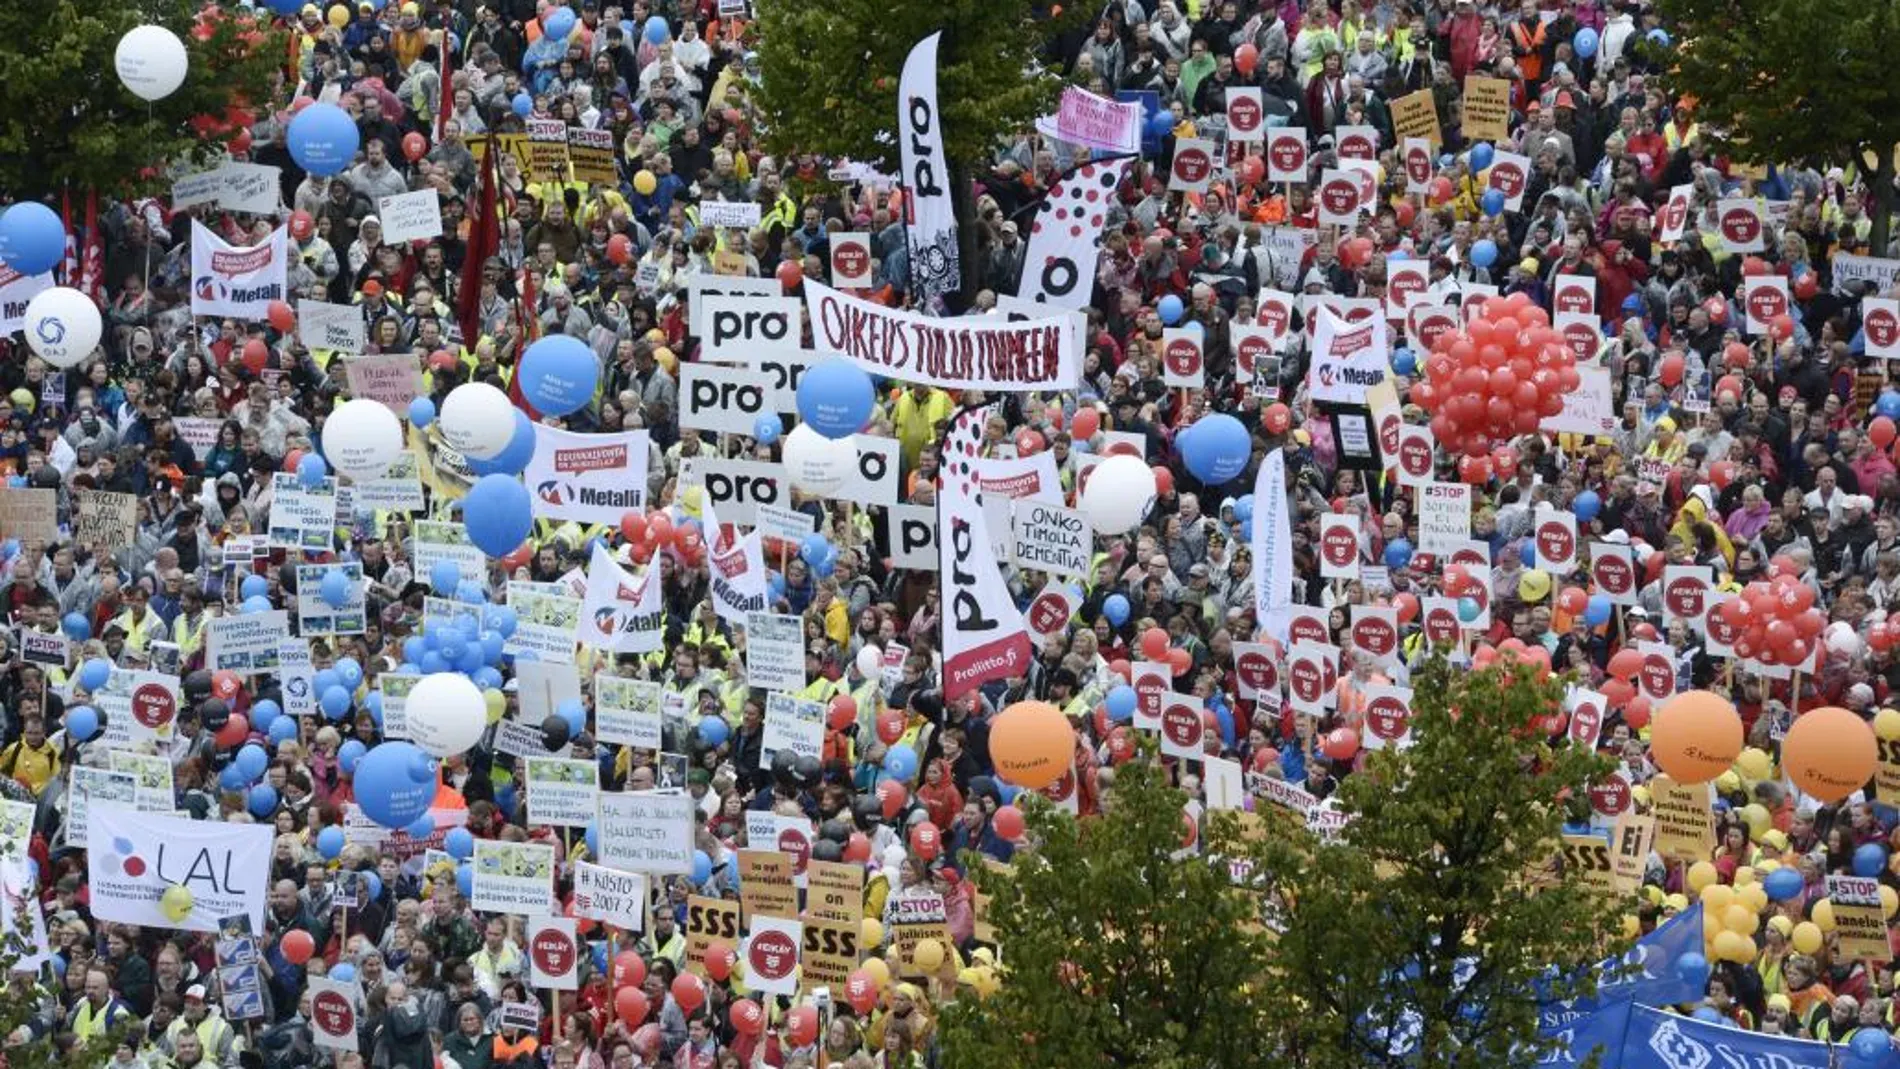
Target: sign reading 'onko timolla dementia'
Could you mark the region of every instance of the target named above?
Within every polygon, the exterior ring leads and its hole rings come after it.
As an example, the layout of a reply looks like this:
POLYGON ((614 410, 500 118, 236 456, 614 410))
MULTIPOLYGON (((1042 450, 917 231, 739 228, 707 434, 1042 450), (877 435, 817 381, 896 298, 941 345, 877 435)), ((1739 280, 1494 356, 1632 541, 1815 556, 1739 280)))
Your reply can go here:
POLYGON ((841 354, 872 374, 951 388, 980 388, 1004 391, 1071 389, 1077 381, 1077 339, 1072 318, 1057 313, 1044 318, 1010 321, 998 316, 935 318, 898 311, 852 297, 808 279, 803 285, 816 350, 841 354))

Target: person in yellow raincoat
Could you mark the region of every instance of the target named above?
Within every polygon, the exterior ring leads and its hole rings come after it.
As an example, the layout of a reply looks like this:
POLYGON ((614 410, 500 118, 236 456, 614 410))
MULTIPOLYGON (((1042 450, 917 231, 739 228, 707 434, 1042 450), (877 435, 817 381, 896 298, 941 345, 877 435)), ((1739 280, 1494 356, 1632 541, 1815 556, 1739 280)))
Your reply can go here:
POLYGON ((1710 554, 1719 552, 1726 570, 1732 570, 1735 562, 1735 547, 1721 524, 1719 514, 1714 514, 1712 507, 1713 493, 1706 485, 1700 485, 1691 490, 1683 505, 1678 511, 1669 532, 1672 537, 1678 539, 1698 563, 1706 563, 1710 554))

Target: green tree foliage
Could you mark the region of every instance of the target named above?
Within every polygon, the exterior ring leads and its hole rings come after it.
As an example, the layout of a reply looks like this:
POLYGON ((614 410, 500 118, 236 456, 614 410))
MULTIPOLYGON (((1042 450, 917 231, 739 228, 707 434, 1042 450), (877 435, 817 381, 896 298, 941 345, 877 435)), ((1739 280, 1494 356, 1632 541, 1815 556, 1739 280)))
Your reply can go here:
POLYGON ((1149 755, 1116 769, 1106 815, 1082 823, 1038 805, 1029 817, 1031 842, 1010 873, 977 871, 1003 951, 1004 987, 987 1001, 962 1000, 945 1012, 943 1047, 948 1069, 1108 1066, 1148 1069, 1219 1065, 1495 1067, 1535 1062, 1538 981, 1549 981, 1551 965, 1569 977, 1546 988, 1551 997, 1580 997, 1594 988, 1594 964, 1617 950, 1621 911, 1553 866, 1566 798, 1580 799, 1608 760, 1548 742, 1561 685, 1498 669, 1472 673, 1433 659, 1414 678, 1413 746, 1370 755, 1367 769, 1344 780, 1337 802, 1350 821, 1336 841, 1323 841, 1295 814, 1262 803, 1259 814, 1209 813, 1194 854, 1183 854, 1183 795, 1149 755))
POLYGON ((201 115, 223 120, 234 107, 267 105, 274 75, 283 74, 289 46, 284 33, 247 17, 221 18, 203 41, 193 34, 194 0, 38 0, 32 3, 0 5, 0 167, 0 192, 17 199, 45 199, 67 189, 114 195, 168 188, 165 165, 188 156, 208 157, 219 145, 202 139, 190 120, 201 115), (125 89, 115 74, 114 53, 122 34, 141 24, 163 25, 185 42, 191 65, 185 82, 171 97, 149 104, 125 89))
POLYGON ((1694 95, 1705 134, 1749 161, 1809 161, 1871 168, 1870 183, 1876 200, 1871 241, 1876 254, 1885 255, 1893 197, 1893 152, 1900 139, 1900 85, 1892 77, 1891 60, 1900 45, 1900 6, 1844 0, 1658 0, 1657 8, 1678 44, 1663 58, 1672 66, 1667 81, 1678 92, 1694 95))
POLYGON ((759 4, 762 82, 757 96, 767 118, 766 142, 782 150, 815 153, 877 164, 888 174, 898 173, 897 100, 900 69, 913 46, 933 32, 944 31, 939 54, 939 91, 946 151, 952 162, 966 169, 983 160, 999 138, 1051 111, 1060 93, 1061 80, 1043 66, 1042 53, 1048 41, 1088 22, 1087 5, 1073 5, 1051 18, 1047 5, 1027 0, 824 0, 814 3, 759 4))

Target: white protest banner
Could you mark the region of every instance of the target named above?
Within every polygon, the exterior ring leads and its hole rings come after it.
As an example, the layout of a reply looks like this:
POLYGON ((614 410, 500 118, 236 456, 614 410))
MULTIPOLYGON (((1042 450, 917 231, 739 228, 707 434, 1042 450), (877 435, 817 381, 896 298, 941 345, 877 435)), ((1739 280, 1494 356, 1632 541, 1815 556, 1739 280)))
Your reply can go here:
POLYGON ((1215 169, 1217 143, 1210 139, 1191 137, 1176 137, 1167 187, 1172 192, 1204 193, 1211 183, 1215 169))
POLYGON ((645 931, 648 897, 648 879, 644 874, 623 872, 585 861, 575 861, 573 903, 575 916, 605 923, 621 930, 640 933, 645 931))
POLYGON ((1683 237, 1690 214, 1695 188, 1692 183, 1672 187, 1667 200, 1661 210, 1659 240, 1666 243, 1679 241, 1683 237))
POLYGON ((357 1052, 361 1044, 358 1021, 358 1007, 362 1000, 359 987, 353 982, 348 983, 310 975, 305 981, 310 997, 310 1021, 312 1038, 317 1049, 357 1052))
POLYGON ((794 995, 798 992, 799 953, 803 940, 803 924, 799 920, 755 915, 750 920, 750 932, 743 947, 747 987, 767 994, 794 995))
POLYGON ((1727 253, 1748 253, 1762 251, 1765 247, 1765 224, 1759 204, 1752 197, 1723 198, 1716 203, 1716 222, 1722 246, 1727 253))
POLYGON ((831 282, 842 289, 870 288, 873 282, 873 256, 870 236, 862 232, 829 234, 831 282))
POLYGON ((1254 531, 1251 546, 1254 564, 1252 583, 1255 594, 1255 608, 1269 634, 1282 642, 1286 642, 1292 601, 1293 545, 1289 507, 1286 492, 1284 450, 1277 448, 1268 454, 1256 477, 1255 490, 1256 499, 1254 531))
POLYGON ((603 744, 622 745, 657 751, 662 747, 663 718, 661 711, 661 684, 603 673, 596 674, 594 686, 596 738, 603 744))
POLYGON ((1569 576, 1579 564, 1579 544, 1575 516, 1567 510, 1544 507, 1535 512, 1533 534, 1536 551, 1537 567, 1558 576, 1569 576))
POLYGON ((1610 435, 1617 425, 1610 372, 1608 368, 1579 365, 1576 369, 1580 378, 1579 388, 1563 395, 1564 409, 1558 415, 1541 419, 1539 423, 1540 430, 1556 433, 1574 433, 1592 435, 1610 435))
POLYGON ((912 48, 900 73, 897 124, 910 258, 911 292, 920 305, 958 288, 962 269, 958 240, 958 224, 950 188, 952 177, 944 147, 937 79, 940 32, 927 36, 912 48))
POLYGON ((1849 286, 1855 284, 1871 287, 1870 294, 1885 294, 1900 282, 1900 259, 1894 259, 1847 253, 1835 253, 1829 262, 1832 271, 1834 292, 1850 294, 1849 286))
POLYGON ((415 563, 414 575, 429 576, 436 562, 445 561, 453 563, 464 577, 470 578, 485 574, 488 566, 485 554, 469 540, 465 525, 417 518, 413 527, 414 543, 411 555, 415 563))
POLYGON ((75 765, 68 770, 66 806, 68 846, 89 847, 89 813, 92 807, 119 807, 129 811, 136 809, 139 791, 138 777, 130 772, 121 772, 83 765, 75 765))
POLYGON ((736 276, 724 276, 707 273, 699 273, 689 277, 686 284, 688 296, 689 318, 689 334, 703 338, 707 331, 706 313, 708 300, 723 297, 758 300, 772 300, 784 298, 783 285, 775 278, 762 279, 736 276))
POLYGON ((582 949, 576 938, 576 921, 572 917, 539 916, 531 918, 527 925, 527 953, 530 983, 533 988, 572 991, 579 988, 579 965, 582 949))
POLYGON ((319 486, 305 486, 298 475, 288 472, 274 472, 272 478, 272 499, 269 511, 268 535, 271 547, 294 550, 328 551, 335 536, 337 477, 326 477, 319 486))
POLYGON ((412 514, 422 512, 425 506, 418 459, 413 452, 405 451, 398 454, 383 476, 352 483, 356 509, 360 511, 388 510, 412 514))
POLYGON ((129 773, 136 778, 135 808, 147 812, 171 814, 176 807, 173 769, 168 756, 115 749, 107 751, 113 772, 129 773))
POLYGON ((318 710, 314 690, 314 667, 308 640, 300 638, 280 640, 278 650, 278 670, 281 681, 282 705, 286 714, 295 717, 311 716, 318 710))
POLYGON ((706 227, 750 229, 759 225, 761 217, 761 205, 755 201, 701 200, 698 205, 699 226, 706 227))
POLYGON ((1108 99, 1076 86, 1067 86, 1062 93, 1056 115, 1039 118, 1034 125, 1043 136, 1102 152, 1132 154, 1140 151, 1142 109, 1139 104, 1108 99))
POLYGON ((303 636, 363 634, 366 627, 366 584, 360 562, 314 565, 298 564, 295 572, 297 579, 296 609, 299 622, 299 634, 303 636), (335 593, 335 582, 326 578, 333 572, 342 575, 344 596, 335 604, 323 595, 325 590, 335 593))
POLYGON ((580 434, 535 422, 536 448, 522 477, 532 496, 534 517, 615 526, 626 512, 645 508, 650 440, 645 430, 606 434, 580 434))
POLYGON ((697 811, 695 801, 690 795, 680 791, 653 791, 645 792, 605 792, 599 796, 599 835, 602 864, 621 871, 663 875, 691 873, 693 867, 694 835, 697 811))
POLYGON ((1520 210, 1530 175, 1531 162, 1528 156, 1501 150, 1494 152, 1493 162, 1488 172, 1488 188, 1500 191, 1505 197, 1505 210, 1515 212, 1520 210))
POLYGON ((301 298, 297 304, 297 326, 301 342, 307 349, 360 353, 366 346, 367 329, 363 311, 359 306, 334 304, 301 298))
POLYGON ((85 546, 119 547, 133 544, 137 533, 138 513, 138 497, 133 494, 79 489, 76 493, 73 536, 76 542, 85 546))
POLYGON ((384 737, 405 740, 413 737, 407 727, 407 703, 410 692, 425 678, 420 673, 384 672, 377 674, 377 688, 382 696, 382 724, 384 737))
POLYGON ((1026 626, 999 571, 984 507, 956 480, 947 480, 938 497, 941 519, 939 572, 947 592, 942 619, 943 687, 946 698, 957 698, 989 679, 1021 675, 1032 655, 1026 626))
POLYGON ((1900 359, 1900 299, 1888 297, 1867 297, 1862 299, 1861 310, 1865 349, 1868 356, 1884 359, 1900 359))
POLYGON ((265 321, 271 302, 285 300, 288 258, 285 227, 278 227, 260 245, 241 247, 230 245, 193 219, 191 249, 192 262, 191 311, 193 315, 230 316, 249 321, 265 321))
POLYGON ((731 459, 708 459, 696 465, 707 499, 726 522, 756 526, 756 509, 767 505, 784 507, 791 505, 791 487, 785 468, 777 463, 731 459))
POLYGON ((230 211, 264 215, 274 215, 282 205, 281 169, 274 166, 226 161, 218 170, 219 181, 218 200, 220 207, 230 211))
POLYGON ((1081 512, 1033 500, 1025 500, 1014 503, 1013 514, 1014 543, 1012 555, 1019 567, 1087 581, 1091 568, 1090 560, 1093 549, 1093 534, 1081 512))
POLYGON ((1424 487, 1418 497, 1419 549, 1431 554, 1446 554, 1454 552, 1470 538, 1472 488, 1469 484, 1433 481, 1424 487))
POLYGON ((516 611, 518 622, 515 632, 505 639, 504 651, 519 657, 524 653, 531 655, 521 659, 562 664, 573 664, 577 630, 584 619, 581 599, 569 596, 565 585, 558 583, 535 583, 515 580, 506 585, 506 603, 516 611))
POLYGON ((599 765, 596 761, 536 756, 527 758, 525 781, 528 818, 531 823, 570 826, 585 826, 596 820, 599 765))
POLYGON ((735 539, 721 539, 714 524, 707 524, 711 534, 706 555, 711 597, 717 614, 734 625, 743 626, 751 613, 768 611, 769 595, 760 533, 756 531, 735 539))
POLYGON ((1382 316, 1374 315, 1356 324, 1348 322, 1322 306, 1317 311, 1317 325, 1313 346, 1313 366, 1309 373, 1309 386, 1313 400, 1361 405, 1366 404, 1366 388, 1385 380, 1389 360, 1387 326, 1382 316))
POLYGON ((645 653, 660 649, 665 639, 665 608, 661 582, 661 566, 655 559, 638 578, 619 565, 600 542, 594 543, 586 581, 586 594, 580 606, 575 638, 584 645, 615 653, 645 653))
MULTIPOLYGON (((764 537, 798 542, 813 531, 816 518, 800 509, 761 505, 756 510, 756 531, 764 537)), ((925 506, 911 506, 919 509, 925 506)))
POLYGON ((760 416, 768 414, 776 421, 777 415, 769 404, 768 384, 763 374, 754 368, 702 362, 689 362, 680 364, 678 421, 681 429, 697 429, 716 433, 752 436, 760 416))
POLYGON ((1227 137, 1231 142, 1244 143, 1258 143, 1264 140, 1265 127, 1262 91, 1258 86, 1227 87, 1226 102, 1227 137))
POLYGON ((1267 179, 1272 183, 1296 183, 1304 185, 1308 180, 1308 161, 1307 132, 1304 128, 1290 127, 1269 128, 1266 138, 1267 179))
POLYGON ((896 439, 870 434, 856 434, 851 437, 857 452, 857 460, 848 472, 845 484, 838 490, 825 496, 832 500, 847 501, 868 507, 884 508, 897 504, 900 460, 899 455, 900 446, 896 439))
POLYGON ((1750 335, 1764 335, 1770 333, 1773 321, 1780 316, 1789 314, 1792 306, 1787 278, 1778 275, 1747 276, 1743 280, 1743 297, 1745 331, 1750 335))
POLYGON ((853 297, 808 279, 803 286, 816 349, 841 354, 874 375, 953 388, 1022 392, 1070 389, 1076 383, 1078 342, 1072 317, 1053 311, 1048 318, 1017 321, 992 316, 943 319, 899 311, 853 297))
POLYGON ((746 666, 748 683, 755 688, 783 691, 797 691, 806 685, 802 625, 799 616, 758 612, 749 614, 746 624, 746 666))
POLYGON ((212 618, 206 624, 207 669, 213 672, 228 670, 243 675, 257 674, 274 670, 278 665, 278 645, 283 636, 290 633, 289 613, 280 609, 264 612, 212 618))
POLYGON ((224 189, 224 177, 222 166, 214 169, 178 177, 174 180, 171 193, 172 211, 179 212, 191 207, 216 203, 221 199, 224 189))
POLYGON ((422 392, 422 374, 417 355, 408 351, 349 357, 344 362, 351 397, 373 400, 382 404, 401 419, 407 419, 410 402, 422 392))
POLYGON ((1089 162, 1056 180, 1031 227, 1017 296, 1025 301, 1073 311, 1086 307, 1093 290, 1099 248, 1115 193, 1131 161, 1125 158, 1089 162))
POLYGON ((821 758, 825 728, 825 705, 813 699, 800 698, 778 691, 768 692, 759 768, 770 769, 777 750, 788 749, 798 757, 821 758))
POLYGON ((69 654, 69 643, 67 637, 59 631, 44 632, 32 627, 23 627, 17 632, 22 663, 46 665, 64 670, 69 654))
POLYGON ((217 932, 221 919, 243 913, 256 933, 264 931, 274 831, 269 825, 242 825, 197 821, 105 804, 95 797, 86 814, 90 906, 94 918, 160 929, 217 932), (160 902, 169 889, 181 885, 188 893, 189 907, 181 918, 169 915, 160 902))
POLYGON ((707 332, 701 336, 703 360, 733 363, 750 362, 758 353, 800 349, 801 339, 801 304, 797 298, 778 297, 768 298, 749 295, 709 295, 703 302, 707 332))
POLYGON ((938 538, 936 510, 932 505, 898 505, 889 508, 888 549, 893 568, 936 572, 941 559, 938 538))
MULTIPOLYGON (((471 903, 477 911, 535 916, 549 913, 555 904, 553 892, 555 862, 553 845, 496 841, 478 838, 475 843, 471 903)), ((606 835, 604 826, 601 835, 604 843, 606 835)))

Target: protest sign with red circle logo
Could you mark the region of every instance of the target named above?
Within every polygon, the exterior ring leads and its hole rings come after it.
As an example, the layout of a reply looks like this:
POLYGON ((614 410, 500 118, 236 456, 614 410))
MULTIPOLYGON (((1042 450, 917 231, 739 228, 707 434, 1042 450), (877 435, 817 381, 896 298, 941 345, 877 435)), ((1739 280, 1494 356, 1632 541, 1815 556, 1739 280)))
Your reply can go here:
POLYGON ((1600 735, 1607 705, 1605 697, 1598 692, 1579 689, 1572 694, 1568 735, 1573 743, 1585 748, 1594 748, 1600 735))
POLYGON ((1032 601, 1025 615, 1025 621, 1032 632, 1043 637, 1065 633, 1074 611, 1075 603, 1072 592, 1051 579, 1032 601))
POLYGON ((1665 568, 1663 594, 1664 607, 1671 616, 1696 623, 1702 620, 1707 610, 1707 603, 1713 585, 1708 566, 1686 566, 1672 565, 1665 568))
POLYGON ((1290 182, 1304 184, 1307 180, 1308 156, 1306 132, 1303 128, 1286 127, 1269 131, 1267 144, 1268 178, 1270 182, 1290 182))
POLYGON ((1604 817, 1614 818, 1627 810, 1631 806, 1632 794, 1630 782, 1622 772, 1612 772, 1601 781, 1590 786, 1588 792, 1591 807, 1594 812, 1604 817))
POLYGON ((1579 362, 1587 362, 1594 358, 1602 342, 1600 323, 1593 313, 1566 313, 1558 313, 1554 320, 1554 324, 1563 340, 1579 362))
POLYGON ((1336 129, 1336 151, 1339 159, 1371 161, 1376 160, 1379 140, 1376 128, 1364 125, 1344 125, 1336 129))
POLYGON ((1388 318, 1403 321, 1409 308, 1424 297, 1429 285, 1429 279, 1425 262, 1410 259, 1389 265, 1386 298, 1386 307, 1388 318))
POLYGON ((1359 574, 1359 541, 1357 533, 1358 518, 1349 514, 1329 513, 1322 516, 1320 541, 1322 573, 1323 578, 1357 578, 1359 574))
POLYGON ((1319 216, 1322 225, 1349 226, 1356 224, 1360 205, 1361 185, 1358 176, 1352 171, 1329 169, 1324 172, 1318 192, 1319 216))
POLYGON ((313 1041, 318 1048, 333 1050, 357 1050, 360 1039, 358 1032, 358 1017, 354 998, 348 984, 313 976, 307 981, 311 992, 310 1005, 310 1019, 313 1041))
POLYGON ((1755 252, 1763 250, 1763 224, 1759 208, 1752 199, 1732 198, 1719 201, 1717 207, 1718 228, 1725 249, 1730 252, 1755 252))
POLYGON ((1414 304, 1408 310, 1411 332, 1415 339, 1417 348, 1424 351, 1434 351, 1439 338, 1445 334, 1456 331, 1459 327, 1457 310, 1454 306, 1440 305, 1421 306, 1414 304))
POLYGON ((751 934, 746 945, 747 985, 755 991, 782 994, 795 992, 802 925, 795 921, 754 915, 750 918, 751 934))
POLYGON ((1322 709, 1327 688, 1322 657, 1311 649, 1297 649, 1289 662, 1287 671, 1289 692, 1297 707, 1305 712, 1316 712, 1322 709))
POLYGON ((1434 474, 1435 456, 1435 440, 1428 426, 1404 425, 1400 428, 1397 455, 1397 465, 1400 481, 1403 485, 1416 486, 1431 480, 1434 474))
POLYGON ((145 682, 134 687, 131 698, 131 711, 133 719, 145 728, 157 730, 171 723, 175 717, 177 709, 177 699, 168 686, 157 682, 145 682))
POLYGON ((1433 160, 1428 142, 1423 139, 1408 139, 1405 146, 1403 163, 1407 180, 1407 193, 1421 193, 1426 191, 1433 176, 1433 160))
POLYGON ((1261 88, 1255 87, 1231 87, 1227 89, 1226 112, 1229 140, 1236 142, 1259 142, 1264 119, 1261 88))
POLYGON ((1325 614, 1315 608, 1296 608, 1289 619, 1289 643, 1296 644, 1306 642, 1322 644, 1330 643, 1330 634, 1325 614))
POLYGON ((1205 380, 1201 331, 1182 328, 1166 328, 1163 333, 1163 357, 1164 383, 1171 388, 1199 388, 1205 380))
POLYGON ((833 284, 840 288, 857 288, 869 286, 871 282, 872 260, 868 237, 863 233, 833 234, 830 244, 832 262, 833 284))
POLYGON ((1866 350, 1869 356, 1888 359, 1900 357, 1900 299, 1867 297, 1861 303, 1866 350))
POLYGON ((1169 756, 1200 760, 1205 756, 1202 748, 1205 729, 1201 708, 1198 699, 1173 693, 1165 696, 1162 716, 1161 751, 1169 756))
POLYGON ((1277 694, 1279 679, 1279 671, 1271 649, 1266 644, 1236 642, 1234 646, 1235 670, 1241 696, 1245 700, 1256 700, 1260 694, 1277 694))
POLYGON ((1388 468, 1394 466, 1400 450, 1404 425, 1401 410, 1394 408, 1386 411, 1379 415, 1378 431, 1381 456, 1388 468))
POLYGON ((1367 691, 1365 743, 1368 749, 1381 749, 1401 746, 1409 739, 1411 715, 1406 689, 1379 685, 1368 685, 1367 691))
POLYGON ((1672 696, 1676 690, 1677 677, 1674 656, 1669 647, 1660 644, 1644 642, 1637 645, 1643 657, 1637 679, 1639 690, 1654 702, 1672 696))
POLYGON ((794 874, 801 875, 805 873, 811 857, 811 839, 807 830, 791 826, 782 828, 778 837, 777 849, 792 858, 794 874))
POLYGON ((1554 510, 1539 512, 1535 533, 1537 566, 1559 575, 1568 575, 1574 568, 1577 561, 1578 544, 1574 515, 1554 510))
POLYGON ((1460 623, 1454 600, 1448 598, 1432 597, 1426 599, 1422 613, 1424 622, 1423 626, 1427 639, 1435 645, 1443 645, 1458 642, 1460 623))
POLYGON ((1506 210, 1516 211, 1521 208, 1524 194, 1527 187, 1530 162, 1527 157, 1509 152, 1498 151, 1494 155, 1488 178, 1488 187, 1504 194, 1506 210))
POLYGON ((1255 319, 1257 324, 1268 332, 1277 341, 1285 338, 1290 329, 1293 306, 1291 295, 1277 290, 1261 290, 1255 319))
POLYGON ((1211 181, 1214 168, 1214 154, 1216 147, 1214 141, 1195 138, 1177 138, 1171 169, 1169 189, 1190 192, 1204 192, 1211 181))
POLYGON ((1558 274, 1555 280, 1555 293, 1553 311, 1557 313, 1574 313, 1594 316, 1596 303, 1596 281, 1595 277, 1569 274, 1558 274))
POLYGON ((1398 647, 1398 630, 1396 609, 1354 605, 1350 633, 1354 647, 1382 662, 1393 659, 1398 647))
POLYGON ((530 920, 528 935, 528 953, 532 986, 543 989, 576 990, 579 985, 578 969, 579 951, 576 941, 575 919, 563 917, 540 917, 530 920))
POLYGON ((1669 197, 1661 212, 1661 230, 1659 236, 1662 241, 1669 242, 1680 240, 1685 230, 1694 191, 1694 184, 1685 184, 1673 187, 1669 197))
POLYGON ((1622 603, 1629 603, 1633 598, 1635 586, 1635 575, 1633 563, 1628 546, 1609 543, 1595 543, 1592 548, 1591 577, 1598 588, 1613 600, 1622 603))
POLYGON ((1131 668, 1132 684, 1137 696, 1135 723, 1137 727, 1147 730, 1160 730, 1162 710, 1164 697, 1172 688, 1172 666, 1161 662, 1136 662, 1131 668))
POLYGON ((1745 328, 1750 335, 1769 334, 1774 319, 1790 312, 1790 298, 1787 280, 1779 276, 1755 276, 1744 278, 1744 292, 1745 328))
POLYGON ((1231 338, 1237 366, 1243 381, 1251 381, 1260 362, 1271 360, 1277 353, 1277 335, 1267 327, 1236 324, 1231 325, 1231 338))

